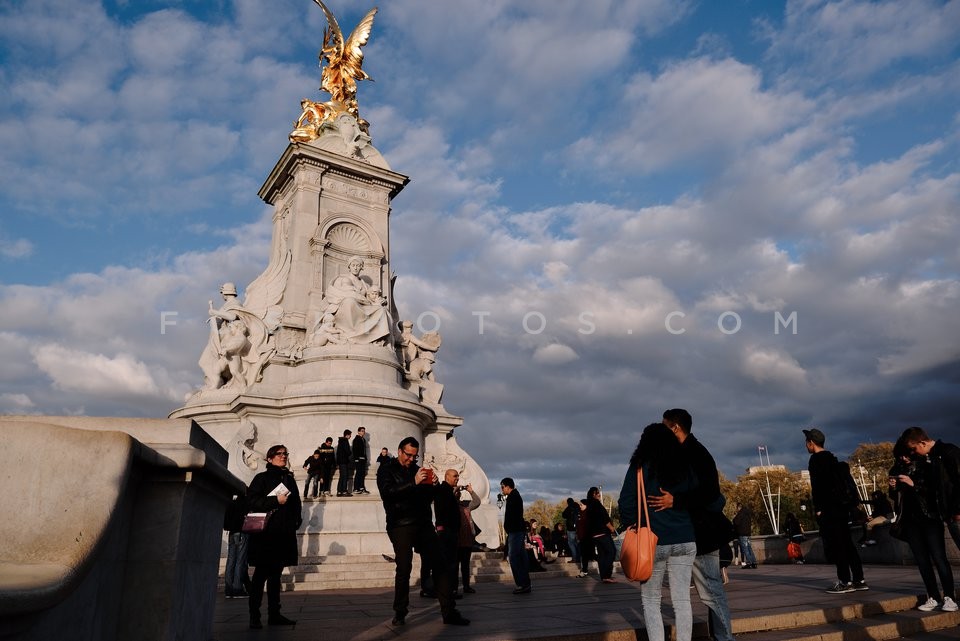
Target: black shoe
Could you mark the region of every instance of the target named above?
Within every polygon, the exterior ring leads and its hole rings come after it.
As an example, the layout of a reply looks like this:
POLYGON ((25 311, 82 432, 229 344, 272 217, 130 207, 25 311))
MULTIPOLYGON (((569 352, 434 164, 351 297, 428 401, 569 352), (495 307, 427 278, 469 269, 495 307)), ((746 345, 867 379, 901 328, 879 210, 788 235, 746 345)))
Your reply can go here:
POLYGON ((277 613, 278 614, 273 614, 268 617, 268 625, 274 626, 275 625, 295 625, 297 621, 289 619, 281 614, 277 613))
POLYGON ((465 586, 463 589, 464 594, 465 593, 471 593, 469 594, 477 593, 475 589, 469 586, 465 586))
POLYGON ((350 492, 347 492, 343 494, 343 496, 347 497, 351 497, 354 495, 350 492))
POLYGON ((396 614, 391 621, 392 625, 400 626, 405 625, 405 615, 396 614))
POLYGON ((519 587, 513 590, 513 594, 516 595, 523 594, 527 594, 531 593, 532 589, 530 585, 528 585, 523 587, 519 587))
POLYGON ((455 600, 459 600, 463 599, 463 594, 455 592, 453 595, 452 595, 455 600))
POLYGON ((437 598, 437 594, 435 591, 429 590, 421 590, 420 592, 420 596, 426 598, 437 598))
POLYGON ((458 612, 454 610, 454 612, 443 617, 443 624, 465 626, 470 624, 470 620, 465 618, 458 612))
POLYGON ((249 627, 252 629, 262 629, 263 627, 260 617, 251 617, 249 627))

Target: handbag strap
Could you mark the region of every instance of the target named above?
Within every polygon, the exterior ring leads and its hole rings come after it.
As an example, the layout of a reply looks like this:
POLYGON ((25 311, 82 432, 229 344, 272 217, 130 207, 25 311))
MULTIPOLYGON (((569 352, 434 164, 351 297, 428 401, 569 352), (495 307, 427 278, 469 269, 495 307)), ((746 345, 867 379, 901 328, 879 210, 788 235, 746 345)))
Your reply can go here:
POLYGON ((638 466, 637 472, 638 486, 639 491, 638 494, 638 528, 642 526, 643 520, 645 517, 648 528, 650 525, 650 521, 648 511, 648 506, 645 493, 645 488, 642 470, 642 466, 638 466))

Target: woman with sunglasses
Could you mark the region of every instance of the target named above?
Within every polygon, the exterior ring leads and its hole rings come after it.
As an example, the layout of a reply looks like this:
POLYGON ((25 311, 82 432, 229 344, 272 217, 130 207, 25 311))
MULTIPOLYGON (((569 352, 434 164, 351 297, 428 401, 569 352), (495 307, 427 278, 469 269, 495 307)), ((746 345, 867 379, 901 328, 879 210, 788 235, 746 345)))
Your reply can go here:
POLYGON ((254 629, 262 628, 260 609, 265 583, 267 591, 268 611, 268 625, 292 625, 296 622, 280 614, 280 578, 284 567, 296 565, 298 561, 298 549, 296 533, 302 522, 301 503, 298 488, 292 473, 287 466, 289 453, 285 445, 274 445, 268 449, 266 470, 254 477, 250 484, 247 496, 250 512, 262 512, 271 513, 263 532, 252 534, 249 549, 249 564, 255 567, 251 583, 249 603, 250 627, 254 629))

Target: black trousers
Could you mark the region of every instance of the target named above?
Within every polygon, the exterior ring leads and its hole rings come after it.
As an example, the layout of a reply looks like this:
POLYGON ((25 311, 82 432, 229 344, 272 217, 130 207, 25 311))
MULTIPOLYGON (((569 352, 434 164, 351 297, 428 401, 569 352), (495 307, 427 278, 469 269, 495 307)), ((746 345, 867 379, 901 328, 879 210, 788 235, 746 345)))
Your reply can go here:
POLYGON ((929 519, 922 516, 912 518, 906 523, 908 542, 916 562, 929 597, 940 600, 940 590, 937 584, 937 574, 939 576, 944 596, 955 598, 954 593, 955 589, 953 573, 947 558, 943 522, 937 519, 929 519))
POLYGON ((264 587, 266 583, 268 610, 269 615, 279 614, 281 608, 280 603, 281 576, 284 565, 260 564, 255 567, 251 582, 248 606, 251 619, 259 619, 264 587))
POLYGON ((347 493, 350 476, 349 471, 349 465, 345 464, 338 465, 339 475, 337 490, 337 494, 347 493))
POLYGON ((414 549, 421 554, 421 562, 430 567, 434 582, 434 586, 443 616, 456 612, 453 593, 449 580, 449 574, 445 571, 438 538, 432 524, 414 525, 397 527, 387 531, 393 547, 396 561, 395 585, 393 609, 398 615, 405 616, 409 610, 409 593, 414 549))
POLYGON ((471 570, 471 563, 472 547, 458 547, 458 562, 460 570, 460 578, 463 588, 467 588, 470 586, 471 570))
POLYGON ((836 514, 823 512, 819 520, 820 532, 826 557, 835 564, 838 580, 843 583, 864 581, 863 568, 859 553, 852 539, 845 512, 836 514))
POLYGON ((366 459, 360 459, 355 462, 355 474, 353 490, 355 492, 361 490, 365 490, 365 479, 367 472, 367 468, 366 459))

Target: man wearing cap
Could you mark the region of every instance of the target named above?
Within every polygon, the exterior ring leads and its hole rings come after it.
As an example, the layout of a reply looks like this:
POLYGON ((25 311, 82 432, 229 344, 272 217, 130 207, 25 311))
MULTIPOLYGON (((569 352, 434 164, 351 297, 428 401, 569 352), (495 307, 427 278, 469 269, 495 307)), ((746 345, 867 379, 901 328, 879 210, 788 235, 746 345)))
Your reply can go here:
POLYGON ((848 524, 850 507, 843 502, 844 489, 840 484, 844 482, 840 463, 832 453, 824 449, 825 439, 823 432, 816 428, 803 430, 807 451, 811 454, 808 465, 814 511, 818 522, 825 555, 836 564, 838 582, 825 592, 833 594, 840 594, 869 589, 864 579, 863 568, 858 551, 851 538, 848 524))

